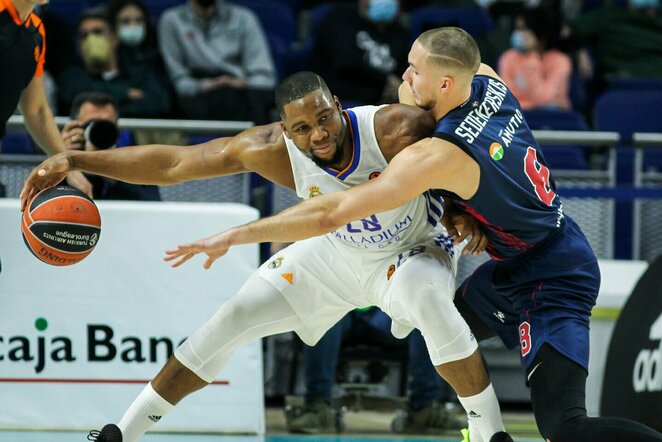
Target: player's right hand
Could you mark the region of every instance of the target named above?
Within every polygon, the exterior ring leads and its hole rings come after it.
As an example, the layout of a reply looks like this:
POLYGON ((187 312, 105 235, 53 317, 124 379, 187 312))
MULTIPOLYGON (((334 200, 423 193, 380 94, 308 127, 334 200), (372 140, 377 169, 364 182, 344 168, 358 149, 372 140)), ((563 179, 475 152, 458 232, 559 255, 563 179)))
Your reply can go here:
MULTIPOLYGON (((55 155, 45 160, 41 164, 34 168, 26 180, 20 194, 20 202, 21 200, 20 210, 23 211, 31 198, 41 190, 54 186, 61 182, 71 170, 71 164, 68 158, 68 154, 64 152, 55 155)), ((91 192, 91 184, 89 189, 91 192)))
POLYGON ((179 245, 177 249, 164 251, 166 255, 163 259, 166 261, 176 261, 170 266, 178 267, 199 253, 206 253, 207 259, 203 265, 204 268, 208 270, 216 260, 227 253, 231 245, 228 236, 228 231, 227 231, 187 244, 179 245))

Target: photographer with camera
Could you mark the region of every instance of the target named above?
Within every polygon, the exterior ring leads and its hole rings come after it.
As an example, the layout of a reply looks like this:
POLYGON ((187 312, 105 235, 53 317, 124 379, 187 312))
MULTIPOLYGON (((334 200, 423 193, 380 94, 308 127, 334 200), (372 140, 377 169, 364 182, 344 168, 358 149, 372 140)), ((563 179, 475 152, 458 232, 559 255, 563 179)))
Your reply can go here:
MULTIPOLYGON (((117 146, 120 133, 118 127, 119 114, 117 102, 109 95, 98 92, 85 92, 76 96, 73 102, 71 113, 72 120, 63 127, 61 135, 66 147, 71 150, 80 150, 92 151, 118 147, 117 146)), ((132 184, 98 176, 85 176, 92 182, 94 198, 99 199, 126 200, 160 201, 160 194, 157 186, 132 184)))

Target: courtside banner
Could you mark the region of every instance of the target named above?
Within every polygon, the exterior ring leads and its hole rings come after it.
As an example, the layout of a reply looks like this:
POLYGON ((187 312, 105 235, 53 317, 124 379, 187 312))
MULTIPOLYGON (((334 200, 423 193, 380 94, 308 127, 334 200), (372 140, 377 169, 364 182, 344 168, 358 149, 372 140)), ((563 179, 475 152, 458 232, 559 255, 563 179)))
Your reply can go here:
MULTIPOLYGON (((0 428, 29 429, 97 429, 109 422, 116 422, 149 380, 153 378, 175 348, 213 314, 223 302, 233 296, 258 265, 258 246, 250 245, 233 248, 207 272, 201 267, 205 259, 200 255, 176 270, 162 260, 165 250, 257 219, 258 210, 238 204, 154 203, 98 201, 102 224, 98 245, 89 257, 74 266, 56 267, 43 263, 31 254, 21 238, 19 203, 16 199, 0 199, 0 428)), ((186 398, 155 427, 155 431, 188 431, 264 433, 262 350, 258 341, 238 349, 212 385, 186 398)))

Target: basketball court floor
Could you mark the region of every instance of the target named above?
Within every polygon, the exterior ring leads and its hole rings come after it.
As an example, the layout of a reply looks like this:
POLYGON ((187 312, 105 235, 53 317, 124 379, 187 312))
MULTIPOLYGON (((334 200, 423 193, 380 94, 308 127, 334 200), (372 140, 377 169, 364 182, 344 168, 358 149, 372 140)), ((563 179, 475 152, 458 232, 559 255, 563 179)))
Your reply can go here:
MULTIPOLYGON (((140 441, 149 442, 428 442, 432 441, 443 442, 457 442, 461 438, 435 437, 386 437, 365 435, 359 436, 309 436, 287 435, 250 436, 206 435, 190 435, 156 434, 145 435, 140 441)), ((87 441, 86 433, 68 432, 10 432, 0 431, 0 442, 66 442, 87 441)), ((530 439, 515 437, 515 442, 538 442, 542 439, 530 439)))
MULTIPOLYGON (((459 431, 452 431, 439 436, 406 436, 394 435, 389 431, 390 422, 393 417, 393 412, 362 411, 345 413, 346 431, 339 435, 327 435, 313 436, 291 435, 286 432, 282 408, 267 408, 266 415, 267 436, 243 435, 191 434, 148 433, 139 441, 146 442, 432 442, 459 442, 461 438, 459 431)), ((0 442, 87 442, 87 432, 78 432, 0 431, 0 442)), ((538 435, 531 413, 527 411, 503 411, 504 423, 516 442, 541 442, 542 438, 538 435)))

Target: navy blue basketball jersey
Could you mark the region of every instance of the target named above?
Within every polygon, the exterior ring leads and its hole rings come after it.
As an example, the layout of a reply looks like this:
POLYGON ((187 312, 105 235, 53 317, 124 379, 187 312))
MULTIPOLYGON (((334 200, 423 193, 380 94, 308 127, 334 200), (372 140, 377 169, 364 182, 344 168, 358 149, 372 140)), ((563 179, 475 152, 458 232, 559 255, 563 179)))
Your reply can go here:
POLYGON ((438 122, 434 136, 455 144, 475 160, 480 166, 480 181, 478 189, 474 196, 468 200, 462 200, 452 193, 441 191, 443 195, 452 199, 455 203, 481 221, 489 241, 487 251, 495 260, 505 260, 515 257, 532 248, 559 228, 564 217, 562 204, 556 192, 555 185, 540 149, 523 117, 518 101, 503 83, 491 77, 479 75, 473 79, 470 99, 462 105, 452 110, 438 122))

